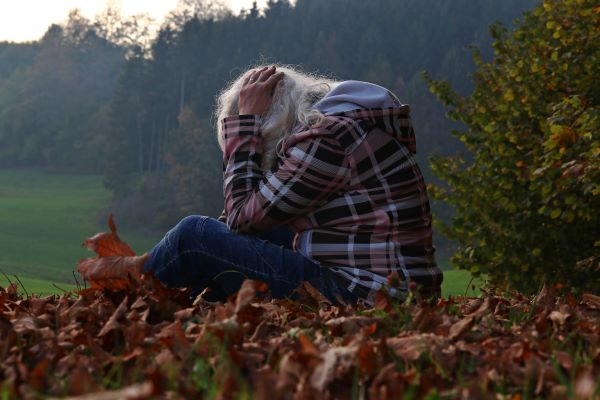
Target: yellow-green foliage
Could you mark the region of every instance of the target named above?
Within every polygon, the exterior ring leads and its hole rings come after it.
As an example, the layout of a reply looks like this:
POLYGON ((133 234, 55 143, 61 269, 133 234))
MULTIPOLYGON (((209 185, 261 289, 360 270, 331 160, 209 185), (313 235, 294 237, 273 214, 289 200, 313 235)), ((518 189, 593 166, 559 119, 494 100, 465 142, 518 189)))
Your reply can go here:
POLYGON ((598 290, 600 237, 599 170, 600 148, 600 7, 595 0, 546 0, 523 18, 511 34, 498 25, 491 28, 494 44, 494 59, 488 63, 476 52, 475 58, 478 65, 473 93, 465 98, 454 92, 446 82, 429 80, 431 89, 450 109, 450 117, 467 125, 466 131, 455 133, 472 153, 472 159, 466 161, 458 157, 432 158, 432 169, 447 183, 442 187, 432 187, 433 195, 452 204, 456 213, 451 223, 441 228, 461 245, 453 257, 452 264, 475 273, 486 273, 496 284, 526 291, 537 289, 543 280, 562 283, 576 290, 598 290))

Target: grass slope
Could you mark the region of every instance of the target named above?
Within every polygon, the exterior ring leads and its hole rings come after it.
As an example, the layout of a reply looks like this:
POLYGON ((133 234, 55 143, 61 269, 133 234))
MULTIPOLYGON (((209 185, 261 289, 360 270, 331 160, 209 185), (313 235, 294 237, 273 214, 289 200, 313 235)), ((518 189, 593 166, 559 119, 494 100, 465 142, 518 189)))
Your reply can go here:
POLYGON ((75 289, 75 286, 69 283, 58 282, 58 283, 33 278, 29 278, 22 276, 18 276, 18 280, 15 276, 8 276, 0 275, 0 287, 6 287, 11 283, 17 284, 17 289, 20 294, 27 295, 34 295, 43 296, 57 294, 61 294, 67 291, 75 289))
MULTIPOLYGON (((71 289, 74 284, 73 271, 79 259, 93 256, 90 252, 80 246, 83 240, 97 232, 107 230, 106 225, 97 224, 97 216, 104 208, 110 199, 110 193, 103 188, 101 176, 47 174, 39 171, 29 170, 0 170, 0 270, 7 274, 11 281, 16 281, 13 275, 18 275, 28 293, 55 294, 62 292, 53 283, 64 289, 71 289)), ((444 296, 464 294, 477 295, 479 291, 466 290, 471 277, 467 271, 446 271, 442 288, 444 296)), ((143 235, 120 230, 120 236, 132 246, 136 252, 141 253, 148 250, 160 239, 160 235, 143 235)), ((0 274, 0 286, 8 285, 7 279, 0 274)), ((118 214, 115 218, 118 225, 118 214)), ((24 292, 20 286, 19 291, 24 292)))
MULTIPOLYGON (((18 275, 26 286, 45 291, 58 291, 49 283, 44 286, 43 281, 74 284, 72 272, 80 259, 93 255, 80 245, 84 239, 98 232, 107 230, 106 225, 98 225, 97 218, 109 201, 110 194, 103 186, 101 176, 47 174, 39 171, 25 170, 0 170, 0 269, 12 278, 14 274, 18 275)), ((131 244, 137 252, 147 251, 159 239, 158 235, 144 235, 127 232, 120 232, 120 236, 131 244)), ((1 277, 0 283, 5 284, 5 278, 1 277)), ((118 225, 118 216, 114 217, 118 225)))

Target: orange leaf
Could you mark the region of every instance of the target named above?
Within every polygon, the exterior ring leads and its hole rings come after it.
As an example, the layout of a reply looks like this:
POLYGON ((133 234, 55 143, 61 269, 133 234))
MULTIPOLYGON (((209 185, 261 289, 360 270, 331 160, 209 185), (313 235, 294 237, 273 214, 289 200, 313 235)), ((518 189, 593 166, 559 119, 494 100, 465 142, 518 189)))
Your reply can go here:
POLYGON ((116 256, 83 259, 78 263, 77 270, 84 279, 90 282, 92 289, 99 289, 122 290, 131 287, 133 283, 140 281, 143 264, 148 256, 144 255, 142 256, 134 256, 130 257, 116 256))
POLYGON ((92 290, 108 289, 111 290, 122 290, 130 288, 136 282, 141 280, 143 265, 147 258, 147 254, 138 257, 128 244, 122 241, 118 236, 116 227, 111 214, 108 219, 108 224, 111 232, 99 233, 92 237, 85 240, 83 244, 88 249, 97 253, 98 257, 84 259, 79 262, 77 270, 85 280, 90 282, 92 290))
POLYGON ((122 241, 119 237, 111 213, 108 218, 108 223, 110 230, 110 232, 99 233, 90 238, 86 239, 82 245, 89 250, 97 253, 99 257, 120 256, 135 256, 135 253, 128 244, 122 241))

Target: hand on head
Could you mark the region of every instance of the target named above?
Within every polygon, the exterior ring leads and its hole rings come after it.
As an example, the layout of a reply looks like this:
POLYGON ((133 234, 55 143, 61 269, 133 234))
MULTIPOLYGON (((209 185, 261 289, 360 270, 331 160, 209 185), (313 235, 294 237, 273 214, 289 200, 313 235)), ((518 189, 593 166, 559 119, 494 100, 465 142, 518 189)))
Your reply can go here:
POLYGON ((283 79, 284 72, 276 72, 276 66, 270 67, 265 67, 252 71, 243 82, 239 97, 239 115, 246 115, 251 114, 260 115, 264 115, 270 107, 272 102, 273 93, 277 84, 283 79))

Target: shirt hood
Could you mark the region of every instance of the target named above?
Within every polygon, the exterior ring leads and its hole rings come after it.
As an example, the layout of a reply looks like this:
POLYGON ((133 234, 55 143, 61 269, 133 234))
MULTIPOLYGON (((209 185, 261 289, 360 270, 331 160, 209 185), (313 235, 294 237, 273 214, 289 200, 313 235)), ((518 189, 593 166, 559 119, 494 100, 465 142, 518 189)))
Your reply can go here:
POLYGON ((400 106, 401 104, 397 97, 389 90, 378 85, 366 82, 350 80, 338 84, 318 102, 313 107, 325 115, 327 115, 359 109, 366 109, 396 107, 400 106))
POLYGON ((315 103, 314 108, 327 116, 337 116, 351 118, 357 120, 362 129, 366 132, 374 128, 382 129, 392 135, 405 146, 412 154, 416 153, 416 143, 414 131, 410 117, 410 107, 406 104, 402 104, 392 92, 385 88, 371 83, 359 81, 343 81, 323 97, 319 102, 315 103))

